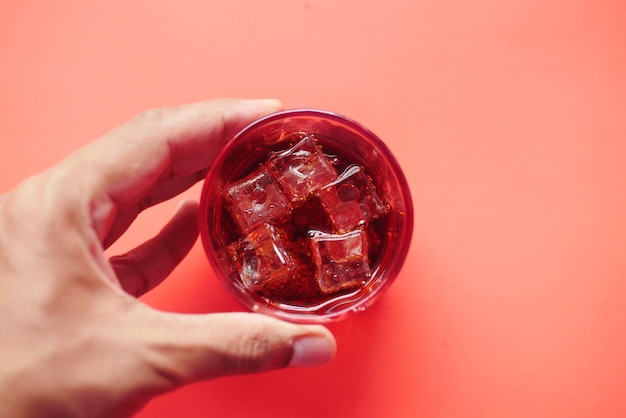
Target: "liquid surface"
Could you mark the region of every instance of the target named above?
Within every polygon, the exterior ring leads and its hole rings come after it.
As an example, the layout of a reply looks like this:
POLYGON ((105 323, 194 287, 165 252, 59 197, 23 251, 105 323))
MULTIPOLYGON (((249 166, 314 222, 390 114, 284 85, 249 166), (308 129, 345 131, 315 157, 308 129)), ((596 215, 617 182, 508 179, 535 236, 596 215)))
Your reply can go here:
POLYGON ((244 287, 273 303, 306 308, 347 296, 367 286, 373 276, 384 241, 389 208, 379 195, 377 188, 368 174, 371 170, 357 163, 361 160, 349 150, 336 149, 328 139, 298 132, 282 143, 283 148, 276 150, 258 149, 259 154, 249 158, 250 164, 237 167, 222 192, 221 238, 228 248, 231 266, 244 287))

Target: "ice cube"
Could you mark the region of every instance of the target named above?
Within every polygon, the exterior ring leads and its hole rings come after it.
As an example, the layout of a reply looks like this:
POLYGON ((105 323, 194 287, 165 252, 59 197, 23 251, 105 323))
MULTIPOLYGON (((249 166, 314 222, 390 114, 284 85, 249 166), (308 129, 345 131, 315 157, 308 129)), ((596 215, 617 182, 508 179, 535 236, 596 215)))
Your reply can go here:
POLYGON ((232 184, 227 187, 226 194, 230 203, 230 209, 234 219, 244 232, 249 232, 261 224, 270 222, 272 220, 286 217, 290 214, 291 208, 289 203, 281 191, 278 185, 267 170, 264 168, 232 184))
POLYGON ((356 287, 365 283, 371 278, 368 255, 368 242, 365 234, 362 230, 358 229, 344 234, 331 234, 320 231, 311 231, 312 253, 317 269, 317 276, 321 290, 326 294, 356 287))
POLYGON ((387 207, 377 194, 371 180, 365 173, 362 167, 353 164, 347 168, 335 181, 323 187, 317 192, 333 223, 338 232, 345 232, 353 229, 366 220, 382 215, 387 211, 387 207))
POLYGON ((307 195, 321 187, 333 181, 337 178, 337 173, 331 163, 317 146, 311 136, 306 136, 299 142, 290 148, 271 157, 268 162, 268 168, 274 178, 278 181, 289 200, 294 201, 305 199, 307 195))
POLYGON ((292 258, 286 249, 280 232, 270 224, 264 224, 246 236, 228 246, 228 250, 243 283, 247 288, 253 291, 260 291, 274 279, 282 279, 292 274, 296 267, 292 258))

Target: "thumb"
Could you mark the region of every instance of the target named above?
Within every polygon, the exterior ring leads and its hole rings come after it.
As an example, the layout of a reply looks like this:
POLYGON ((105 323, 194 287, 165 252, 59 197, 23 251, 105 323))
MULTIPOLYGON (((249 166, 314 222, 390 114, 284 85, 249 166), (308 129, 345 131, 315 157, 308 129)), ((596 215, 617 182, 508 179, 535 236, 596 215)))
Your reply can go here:
POLYGON ((288 367, 299 367, 320 366, 329 362, 334 356, 336 349, 335 339, 327 329, 318 325, 299 325, 285 322, 259 314, 247 313, 225 313, 205 315, 189 315, 166 313, 150 310, 145 319, 146 323, 141 328, 147 352, 144 359, 148 360, 148 371, 145 384, 150 386, 165 379, 165 391, 196 381, 227 375, 259 372, 288 367))

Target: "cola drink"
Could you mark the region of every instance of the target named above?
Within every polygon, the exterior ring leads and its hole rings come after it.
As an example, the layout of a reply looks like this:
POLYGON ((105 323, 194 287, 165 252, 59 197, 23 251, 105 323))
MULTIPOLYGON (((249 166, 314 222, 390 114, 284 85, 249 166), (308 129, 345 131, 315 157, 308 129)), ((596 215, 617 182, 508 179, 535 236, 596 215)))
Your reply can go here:
POLYGON ((328 112, 313 110, 291 110, 268 116, 247 127, 234 138, 218 156, 206 178, 201 201, 200 229, 206 253, 219 278, 238 299, 251 309, 298 322, 321 322, 339 318, 369 306, 393 282, 407 254, 412 232, 412 203, 408 186, 398 163, 383 142, 368 130, 350 119, 328 112))

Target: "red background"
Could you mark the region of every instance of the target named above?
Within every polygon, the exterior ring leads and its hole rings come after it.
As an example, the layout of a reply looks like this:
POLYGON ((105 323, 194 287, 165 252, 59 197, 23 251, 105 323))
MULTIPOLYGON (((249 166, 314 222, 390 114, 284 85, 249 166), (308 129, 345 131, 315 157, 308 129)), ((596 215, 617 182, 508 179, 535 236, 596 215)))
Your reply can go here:
MULTIPOLYGON (((624 243, 626 235, 626 117, 626 39, 623 2, 582 0, 459 0, 453 1, 398 0, 130 1, 4 1, 0 17, 0 188, 3 192, 144 109, 224 96, 281 98, 287 107, 317 107, 345 114, 369 127, 387 142, 405 169, 414 197, 416 222, 412 249, 400 277, 380 302, 362 314, 330 326, 340 344, 336 361, 324 368, 279 371, 257 376, 231 377, 190 386, 152 401, 138 417, 448 417, 622 417, 626 415, 626 293, 624 243)), ((143 299, 164 310, 184 312, 232 311, 242 309, 216 282, 199 244, 166 283, 143 299)), ((123 251, 154 234, 174 210, 175 200, 145 213, 110 253, 123 251)), ((199 186, 186 193, 198 197, 199 186)))

